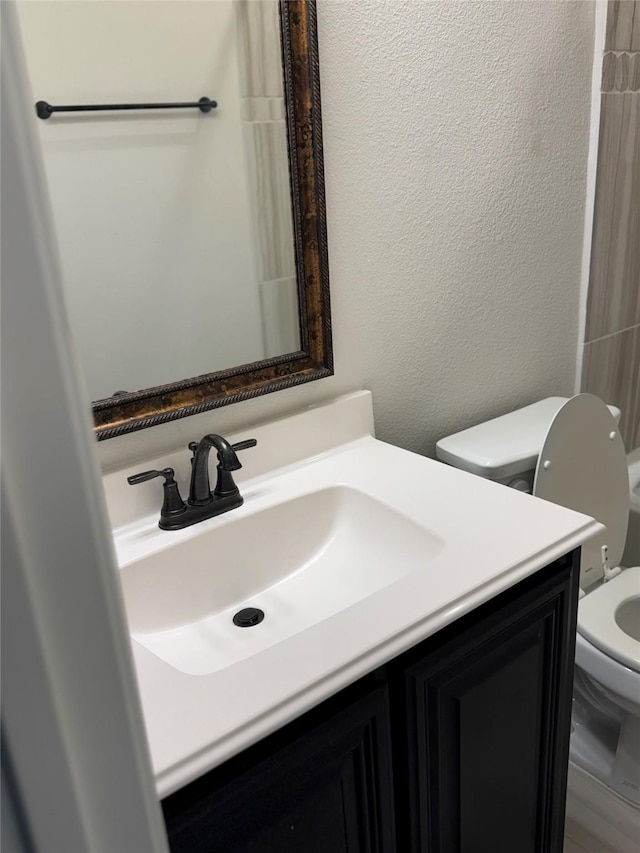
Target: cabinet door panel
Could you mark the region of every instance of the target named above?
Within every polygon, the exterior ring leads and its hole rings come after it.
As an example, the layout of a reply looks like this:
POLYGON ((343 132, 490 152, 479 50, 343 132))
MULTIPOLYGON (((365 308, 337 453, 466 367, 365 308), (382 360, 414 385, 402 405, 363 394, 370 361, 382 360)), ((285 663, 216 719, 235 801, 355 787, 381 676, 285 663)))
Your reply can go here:
POLYGON ((321 724, 294 738, 256 760, 243 772, 233 775, 222 768, 164 801, 163 806, 172 853, 394 853, 395 845, 388 714, 387 687, 380 687, 321 724))
POLYGON ((575 622, 575 589, 569 566, 556 566, 541 577, 520 585, 465 621, 458 635, 446 637, 405 671, 408 786, 407 847, 415 853, 547 853, 561 850, 570 712, 575 622))
POLYGON ((461 850, 488 849, 499 853, 501 847, 496 845, 495 805, 499 803, 503 828, 508 827, 508 852, 533 850, 535 842, 536 806, 539 798, 538 785, 538 767, 540 759, 540 730, 544 673, 543 632, 539 626, 535 626, 516 642, 507 642, 483 659, 473 672, 442 687, 456 701, 459 711, 460 760, 459 765, 461 850))

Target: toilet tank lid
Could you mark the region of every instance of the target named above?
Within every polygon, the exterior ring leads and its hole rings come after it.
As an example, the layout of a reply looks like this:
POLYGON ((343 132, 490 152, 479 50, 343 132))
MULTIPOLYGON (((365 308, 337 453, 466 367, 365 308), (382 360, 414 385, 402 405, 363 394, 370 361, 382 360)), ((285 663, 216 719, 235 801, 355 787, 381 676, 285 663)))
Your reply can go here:
MULTIPOLYGON (((436 455, 438 459, 451 465, 489 479, 500 479, 517 476, 535 468, 537 459, 544 443, 550 424, 568 397, 550 397, 504 415, 482 423, 440 440, 436 445, 436 455)), ((620 417, 620 410, 612 406, 608 406, 617 423, 620 417)))

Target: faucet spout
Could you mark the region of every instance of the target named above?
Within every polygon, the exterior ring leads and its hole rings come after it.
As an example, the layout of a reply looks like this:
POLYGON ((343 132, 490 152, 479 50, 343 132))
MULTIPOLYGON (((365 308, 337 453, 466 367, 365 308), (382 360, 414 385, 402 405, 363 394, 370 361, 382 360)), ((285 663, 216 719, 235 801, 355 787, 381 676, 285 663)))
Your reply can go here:
POLYGON ((213 498, 210 488, 209 469, 209 453, 212 447, 216 449, 218 457, 218 472, 231 472, 242 468, 235 451, 228 441, 218 434, 208 434, 203 437, 195 449, 193 458, 189 500, 189 505, 203 506, 211 502, 213 498))
POLYGON ((242 468, 235 452, 257 446, 256 439, 247 439, 232 445, 220 435, 209 434, 204 436, 200 442, 190 442, 189 449, 193 452, 189 499, 186 504, 182 502, 172 469, 146 471, 128 478, 128 482, 133 485, 161 476, 165 478, 165 499, 158 527, 164 530, 178 530, 240 507, 243 503, 243 498, 233 479, 232 472, 242 468), (216 487, 212 494, 210 487, 209 470, 209 451, 214 447, 218 457, 216 487))

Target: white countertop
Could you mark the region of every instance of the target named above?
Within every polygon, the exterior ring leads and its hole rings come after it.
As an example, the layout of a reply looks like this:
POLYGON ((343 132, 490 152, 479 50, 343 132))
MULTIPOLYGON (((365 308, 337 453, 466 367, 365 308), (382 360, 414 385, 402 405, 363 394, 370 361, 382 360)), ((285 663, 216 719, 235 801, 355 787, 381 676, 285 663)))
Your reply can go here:
MULTIPOLYGON (((115 530, 116 549, 121 566, 187 538, 263 509, 314 490, 342 483, 386 502, 398 512, 439 536, 445 545, 431 557, 425 569, 413 571, 335 615, 248 658, 210 674, 193 676, 179 671, 133 640, 133 652, 159 797, 166 796, 303 713, 326 698, 585 541, 602 527, 593 519, 373 439, 369 434, 371 401, 365 391, 298 415, 293 427, 304 421, 309 439, 292 446, 288 463, 271 470, 262 458, 255 463, 261 475, 251 478, 251 450, 243 458, 245 479, 237 478, 246 503, 240 508, 177 533, 157 529, 158 491, 150 493, 157 503, 154 514, 135 519, 122 515, 127 523, 115 530), (335 420, 354 410, 351 426, 344 430, 335 420), (327 425, 337 444, 327 448, 327 425)), ((257 435, 267 449, 276 437, 289 442, 286 432, 292 422, 283 420, 229 438, 233 440, 257 435)), ((120 483, 132 470, 108 475, 107 494, 110 505, 118 499, 120 483)))

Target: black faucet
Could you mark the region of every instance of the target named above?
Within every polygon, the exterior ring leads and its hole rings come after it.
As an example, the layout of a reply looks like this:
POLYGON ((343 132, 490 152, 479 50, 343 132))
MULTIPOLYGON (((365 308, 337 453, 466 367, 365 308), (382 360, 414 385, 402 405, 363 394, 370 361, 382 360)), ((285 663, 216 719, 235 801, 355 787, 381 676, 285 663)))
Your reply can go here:
POLYGON ((174 471, 170 468, 146 471, 128 478, 129 484, 134 485, 159 476, 164 477, 164 500, 160 516, 159 527, 165 530, 178 530, 223 513, 242 505, 243 499, 232 477, 232 472, 242 467, 236 455, 238 451, 256 446, 257 442, 254 438, 232 445, 219 434, 207 434, 198 442, 191 442, 188 447, 192 452, 192 465, 189 497, 186 504, 182 499, 174 479, 174 471), (209 450, 216 448, 218 458, 216 487, 212 493, 210 489, 209 470, 209 450))

